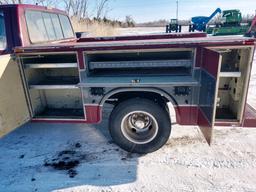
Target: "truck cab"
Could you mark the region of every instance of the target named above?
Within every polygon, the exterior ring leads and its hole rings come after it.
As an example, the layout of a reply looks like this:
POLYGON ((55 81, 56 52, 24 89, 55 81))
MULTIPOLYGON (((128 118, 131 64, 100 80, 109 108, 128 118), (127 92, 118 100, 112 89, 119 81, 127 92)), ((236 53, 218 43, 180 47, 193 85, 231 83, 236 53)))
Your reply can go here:
POLYGON ((156 35, 108 37, 102 38, 76 38, 70 21, 67 15, 59 10, 36 6, 26 5, 8 5, 0 7, 2 24, 3 45, 0 68, 0 126, 1 134, 5 134, 27 122, 68 123, 76 123, 95 124, 101 122, 103 108, 106 103, 113 104, 113 110, 109 117, 109 130, 114 142, 127 151, 139 153, 147 153, 155 151, 164 145, 169 138, 171 131, 171 124, 170 111, 174 110, 176 122, 181 125, 196 125, 200 127, 207 141, 211 143, 214 126, 227 126, 256 127, 256 111, 246 103, 256 39, 241 37, 207 37, 205 33, 162 34, 156 35))
POLYGON ((28 5, 19 4, 15 5, 0 5, 1 31, 1 39, 6 46, 1 48, 2 52, 7 53, 11 53, 14 47, 21 46, 25 46, 34 44, 54 42, 62 41, 75 40, 75 35, 69 18, 67 14, 63 11, 56 9, 45 7, 38 6, 34 5, 28 5), (43 18, 44 20, 39 19, 43 18))
POLYGON ((55 9, 45 7, 30 5, 1 5, 0 8, 0 83, 1 90, 0 109, 0 135, 7 133, 18 126, 31 119, 30 118, 27 102, 27 98, 25 94, 24 88, 20 74, 20 69, 14 54, 14 48, 20 46, 26 46, 40 44, 61 42, 74 41, 76 40, 74 32, 70 21, 65 12, 55 9))

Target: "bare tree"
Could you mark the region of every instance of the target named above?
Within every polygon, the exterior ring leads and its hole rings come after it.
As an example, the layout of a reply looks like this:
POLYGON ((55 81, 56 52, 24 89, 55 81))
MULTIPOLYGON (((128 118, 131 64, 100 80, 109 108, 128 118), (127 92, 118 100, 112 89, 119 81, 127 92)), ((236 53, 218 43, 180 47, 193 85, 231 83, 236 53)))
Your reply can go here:
POLYGON ((126 22, 127 27, 135 27, 135 22, 131 15, 127 15, 125 19, 125 24, 126 22))
POLYGON ((84 17, 82 18, 88 17, 88 0, 82 0, 80 8, 80 12, 78 13, 80 13, 80 17, 84 17))
POLYGON ((99 19, 106 16, 107 12, 109 11, 108 6, 108 2, 109 4, 110 0, 97 0, 96 7, 96 19, 99 19))
POLYGON ((62 0, 63 4, 61 5, 57 3, 59 3, 59 1, 53 0, 0 0, 0 4, 15 4, 28 3, 40 5, 45 6, 49 6, 63 8, 63 5, 65 10, 68 14, 76 17, 80 20, 82 18, 88 18, 89 16, 89 10, 89 5, 94 5, 95 3, 95 8, 93 12, 90 16, 94 16, 97 20, 105 17, 110 10, 109 6, 108 8, 109 2, 112 0, 62 0))
POLYGON ((64 0, 65 8, 66 12, 70 14, 71 15, 78 17, 80 20, 80 18, 84 18, 88 16, 88 0, 64 0))
POLYGON ((70 16, 71 6, 71 0, 63 0, 63 1, 65 5, 65 10, 70 16))

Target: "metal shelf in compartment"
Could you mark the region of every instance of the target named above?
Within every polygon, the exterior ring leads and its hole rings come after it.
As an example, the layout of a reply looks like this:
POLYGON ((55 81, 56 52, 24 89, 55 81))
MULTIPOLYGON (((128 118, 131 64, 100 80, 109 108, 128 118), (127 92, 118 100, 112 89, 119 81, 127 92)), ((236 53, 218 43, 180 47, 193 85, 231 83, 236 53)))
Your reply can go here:
POLYGON ((237 78, 241 77, 241 72, 237 71, 239 72, 220 72, 219 76, 222 77, 237 77, 237 78))
POLYGON ((77 77, 68 77, 54 78, 50 77, 48 78, 43 80, 35 84, 30 84, 29 87, 31 89, 76 89, 78 88, 77 84, 79 83, 79 78, 77 77))

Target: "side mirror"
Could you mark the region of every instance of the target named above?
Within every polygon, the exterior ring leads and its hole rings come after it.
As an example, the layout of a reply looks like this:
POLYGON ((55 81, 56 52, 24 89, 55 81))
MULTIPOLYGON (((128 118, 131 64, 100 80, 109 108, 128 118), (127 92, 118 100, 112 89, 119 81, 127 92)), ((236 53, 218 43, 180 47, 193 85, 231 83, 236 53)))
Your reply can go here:
POLYGON ((76 38, 83 38, 87 37, 88 33, 86 32, 76 32, 75 35, 76 33, 76 38))

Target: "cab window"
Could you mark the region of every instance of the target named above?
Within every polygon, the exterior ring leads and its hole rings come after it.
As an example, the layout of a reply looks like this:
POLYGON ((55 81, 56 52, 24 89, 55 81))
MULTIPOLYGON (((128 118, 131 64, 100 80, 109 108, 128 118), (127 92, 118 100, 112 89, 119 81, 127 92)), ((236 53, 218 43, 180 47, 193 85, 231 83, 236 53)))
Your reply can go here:
POLYGON ((62 28, 64 33, 65 38, 69 38, 74 36, 74 35, 71 24, 70 25, 70 21, 68 17, 64 15, 59 15, 59 16, 61 23, 62 28))
POLYGON ((36 43, 53 41, 65 39, 74 37, 74 33, 70 21, 68 17, 64 15, 45 12, 36 11, 28 10, 25 15, 26 15, 26 19, 28 31, 31 43, 36 43))

